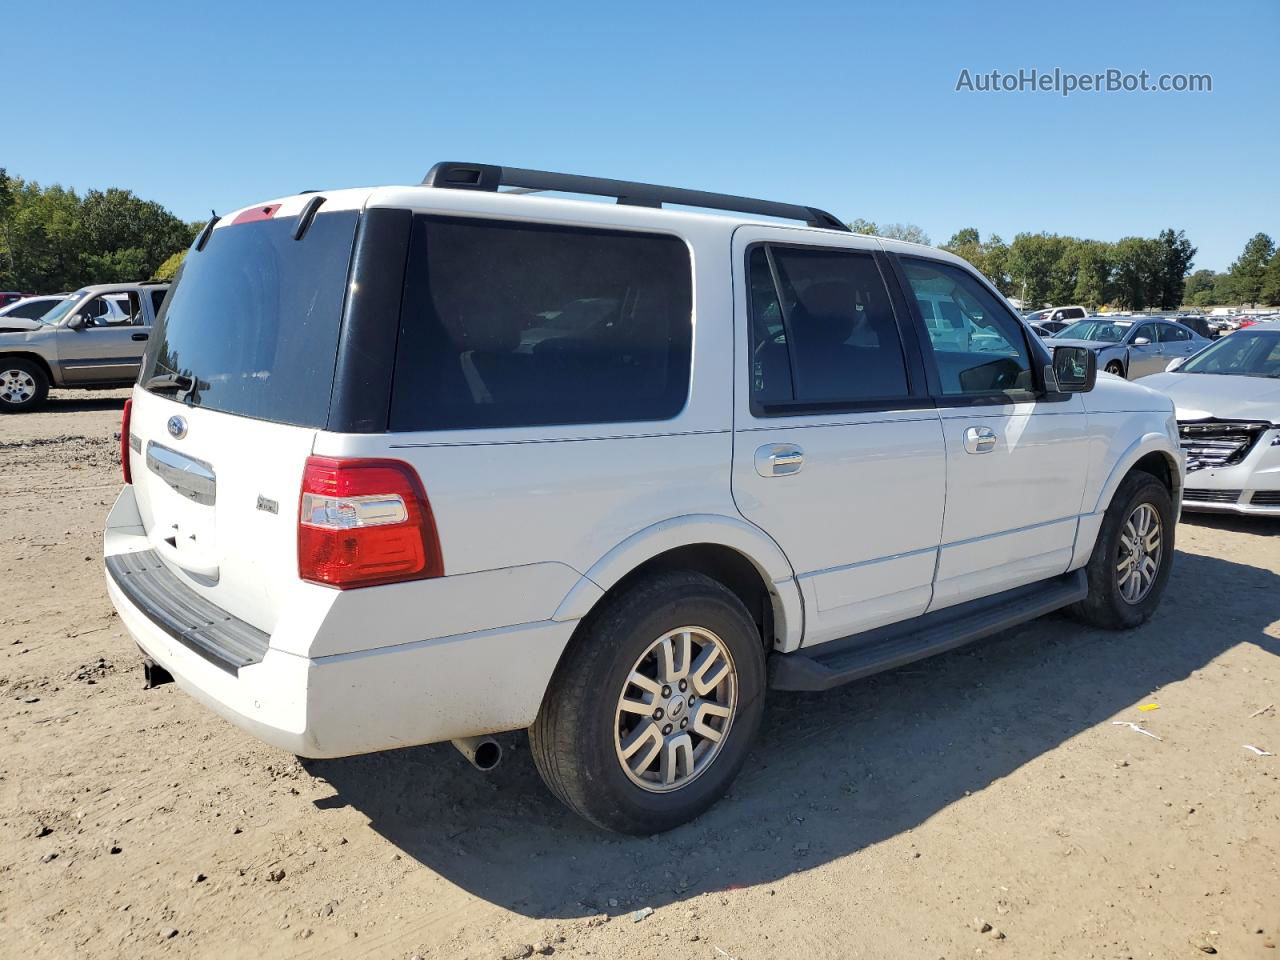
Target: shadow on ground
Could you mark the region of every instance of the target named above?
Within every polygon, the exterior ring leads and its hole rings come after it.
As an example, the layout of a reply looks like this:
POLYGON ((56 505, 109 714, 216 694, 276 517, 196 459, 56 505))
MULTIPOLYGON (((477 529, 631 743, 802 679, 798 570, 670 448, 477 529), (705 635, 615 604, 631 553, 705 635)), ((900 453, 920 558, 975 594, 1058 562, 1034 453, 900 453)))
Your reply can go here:
POLYGON ((1161 686, 1181 680, 1224 652, 1246 642, 1280 655, 1280 642, 1263 632, 1280 614, 1280 578, 1265 569, 1180 552, 1165 599, 1152 622, 1131 633, 1097 632, 1058 614, 971 646, 821 695, 772 694, 762 737, 730 795, 698 821, 655 839, 618 838, 598 831, 557 805, 539 781, 522 734, 504 737, 508 759, 489 776, 473 771, 448 744, 348 759, 306 762, 309 770, 337 790, 320 808, 351 806, 367 816, 372 827, 407 854, 476 896, 531 917, 553 918, 668 904, 710 890, 765 883, 846 855, 915 827, 966 794, 978 791, 1074 736, 1107 720, 1161 686), (1204 618, 1190 616, 1200 604, 1223 611, 1206 630, 1204 618), (1223 583, 1246 601, 1221 609, 1223 583))
POLYGON ((1183 511, 1181 522, 1212 529, 1274 537, 1280 535, 1280 517, 1251 516, 1183 511))
POLYGON ((68 413, 92 411, 122 410, 127 397, 107 395, 97 396, 81 391, 72 392, 60 395, 56 390, 49 394, 42 409, 45 413, 68 413))

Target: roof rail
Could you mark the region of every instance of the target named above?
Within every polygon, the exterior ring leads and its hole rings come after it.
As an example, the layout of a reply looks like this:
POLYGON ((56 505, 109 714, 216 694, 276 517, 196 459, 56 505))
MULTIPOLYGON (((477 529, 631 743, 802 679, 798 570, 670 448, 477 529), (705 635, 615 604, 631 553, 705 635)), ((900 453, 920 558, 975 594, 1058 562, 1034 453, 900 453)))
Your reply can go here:
POLYGON ((819 208, 709 192, 635 182, 475 163, 439 162, 432 167, 421 182, 427 186, 495 192, 501 187, 517 188, 524 191, 552 191, 613 197, 621 204, 661 208, 664 203, 753 214, 802 221, 811 226, 849 232, 849 227, 833 215, 819 208))

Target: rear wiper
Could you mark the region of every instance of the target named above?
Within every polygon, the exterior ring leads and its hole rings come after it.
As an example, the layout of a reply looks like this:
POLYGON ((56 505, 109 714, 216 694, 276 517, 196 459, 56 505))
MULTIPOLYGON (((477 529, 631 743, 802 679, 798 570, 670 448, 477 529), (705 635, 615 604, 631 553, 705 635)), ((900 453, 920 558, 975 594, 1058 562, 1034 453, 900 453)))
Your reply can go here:
POLYGON ((193 378, 179 374, 165 374, 151 377, 143 385, 144 389, 151 391, 156 391, 173 389, 185 392, 191 389, 193 382, 193 378))

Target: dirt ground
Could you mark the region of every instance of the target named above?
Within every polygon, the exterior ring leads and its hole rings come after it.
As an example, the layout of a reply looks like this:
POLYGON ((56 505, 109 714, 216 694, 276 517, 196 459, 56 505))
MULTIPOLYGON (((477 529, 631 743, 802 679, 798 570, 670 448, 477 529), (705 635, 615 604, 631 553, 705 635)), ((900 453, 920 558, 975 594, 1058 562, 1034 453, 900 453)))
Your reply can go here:
POLYGON ((261 744, 200 707, 172 685, 143 692, 139 653, 114 616, 103 589, 100 527, 119 486, 115 435, 124 394, 57 394, 45 412, 0 419, 0 896, 0 955, 7 957, 353 957, 497 960, 538 951, 568 958, 1075 958, 1280 957, 1280 756, 1258 756, 1243 745, 1279 752, 1280 673, 1280 522, 1190 518, 1178 528, 1178 554, 1169 590, 1154 621, 1131 634, 1102 634, 1059 616, 823 696, 775 695, 761 741, 731 796, 699 821, 656 839, 621 839, 597 832, 560 807, 539 783, 522 734, 504 737, 509 757, 493 775, 478 774, 448 744, 306 764, 261 744), (1138 722, 1152 737, 1115 722, 1138 722))

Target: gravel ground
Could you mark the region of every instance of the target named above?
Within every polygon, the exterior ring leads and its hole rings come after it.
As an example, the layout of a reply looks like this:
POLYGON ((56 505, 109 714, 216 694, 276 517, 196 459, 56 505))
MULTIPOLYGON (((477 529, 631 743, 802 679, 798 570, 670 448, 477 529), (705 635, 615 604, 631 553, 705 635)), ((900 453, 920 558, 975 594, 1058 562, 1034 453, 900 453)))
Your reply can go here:
POLYGON ((124 394, 57 393, 43 412, 0 420, 0 745, 0 954, 16 957, 442 957, 485 960, 541 954, 607 958, 1081 958, 1280 957, 1280 757, 1255 755, 1244 744, 1279 753, 1280 639, 1280 522, 1190 518, 1179 527, 1176 565, 1164 603, 1150 625, 1126 634, 1103 634, 1058 616, 822 696, 778 695, 771 700, 762 740, 731 796, 698 822, 654 839, 621 839, 599 833, 563 810, 540 785, 521 734, 504 737, 510 758, 492 775, 477 774, 447 744, 326 762, 303 762, 257 743, 169 686, 142 691, 139 654, 114 617, 102 584, 100 526, 119 485, 115 436, 124 394))

